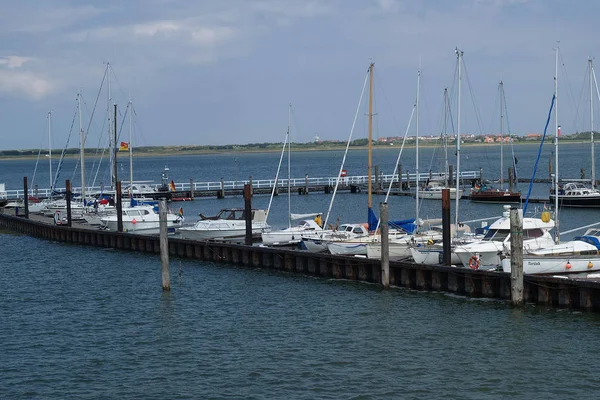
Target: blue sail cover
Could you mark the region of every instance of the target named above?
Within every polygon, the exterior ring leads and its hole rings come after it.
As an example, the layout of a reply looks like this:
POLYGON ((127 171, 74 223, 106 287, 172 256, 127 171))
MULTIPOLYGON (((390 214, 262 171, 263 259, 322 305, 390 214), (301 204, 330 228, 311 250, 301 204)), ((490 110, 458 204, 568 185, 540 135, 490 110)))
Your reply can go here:
MULTIPOLYGON (((397 229, 401 229, 409 233, 413 233, 417 228, 417 224, 415 223, 415 219, 407 219, 405 220, 399 220, 389 221, 388 224, 389 227, 397 229)), ((378 225, 378 219, 371 208, 369 208, 368 219, 368 229, 370 233, 376 230, 378 225)))
POLYGON ((401 229, 407 232, 408 233, 414 233, 417 228, 417 224, 415 223, 415 219, 408 219, 404 220, 389 221, 387 225, 393 228, 400 229, 401 229))
POLYGON ((372 208, 370 206, 368 209, 368 231, 371 232, 375 231, 377 228, 378 223, 378 219, 375 214, 372 208))

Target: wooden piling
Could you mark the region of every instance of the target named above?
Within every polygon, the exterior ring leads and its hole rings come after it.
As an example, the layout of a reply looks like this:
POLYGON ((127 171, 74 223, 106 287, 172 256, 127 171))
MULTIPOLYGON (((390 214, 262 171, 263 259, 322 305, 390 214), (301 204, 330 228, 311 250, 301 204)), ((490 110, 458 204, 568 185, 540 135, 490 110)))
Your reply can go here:
POLYGON ((29 200, 28 191, 28 183, 26 175, 23 179, 24 195, 24 214, 25 218, 29 219, 29 209, 28 204, 29 200))
POLYGON ((245 223, 246 227, 245 234, 245 244, 251 247, 252 243, 252 218, 251 201, 252 193, 251 188, 251 184, 244 184, 244 193, 245 215, 245 223))
POLYGON ((513 305, 522 305, 523 303, 523 249, 523 234, 522 209, 518 209, 514 207, 510 211, 510 228, 511 236, 510 240, 511 248, 511 300, 513 305))
POLYGON ((307 173, 305 176, 305 183, 304 190, 304 194, 308 194, 309 192, 309 178, 307 173))
POLYGON ((116 188, 116 199, 115 199, 117 215, 117 231, 119 232, 123 232, 122 206, 122 200, 121 181, 117 181, 115 186, 116 188))
POLYGON ((189 196, 191 200, 194 200, 194 182, 192 178, 190 178, 190 196, 189 196))
POLYGON ((442 189, 442 231, 443 239, 442 237, 443 245, 443 264, 447 266, 451 266, 451 218, 450 214, 451 204, 450 193, 450 189, 442 189))
POLYGON ((71 201, 71 195, 72 197, 71 188, 71 184, 70 180, 66 180, 65 184, 66 190, 66 199, 67 219, 67 225, 68 227, 72 227, 72 222, 71 201))
POLYGON ((168 236, 167 219, 167 212, 166 199, 162 197, 159 201, 159 212, 160 246, 160 253, 162 272, 162 287, 164 291, 170 291, 169 252, 168 236))
POLYGON ((220 188, 217 192, 217 199, 223 199, 225 196, 224 183, 224 179, 222 176, 220 184, 220 188))
POLYGON ((380 222, 381 244, 381 283, 384 288, 389 288, 389 237, 388 214, 388 204, 383 201, 380 205, 380 222))

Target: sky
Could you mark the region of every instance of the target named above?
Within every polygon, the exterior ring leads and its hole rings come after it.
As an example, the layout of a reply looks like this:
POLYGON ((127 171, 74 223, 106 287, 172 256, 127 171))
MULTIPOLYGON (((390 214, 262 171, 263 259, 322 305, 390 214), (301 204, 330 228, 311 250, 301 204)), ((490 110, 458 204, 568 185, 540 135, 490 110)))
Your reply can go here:
POLYGON ((78 147, 77 92, 82 92, 82 124, 87 134, 86 147, 98 147, 107 138, 107 110, 117 103, 120 139, 127 141, 126 107, 130 100, 135 110, 133 146, 212 145, 283 142, 287 131, 289 103, 291 107, 291 141, 310 142, 317 136, 322 140, 348 140, 356 116, 352 139, 367 137, 367 93, 360 97, 370 63, 375 62, 373 138, 416 134, 416 118, 409 122, 416 100, 419 81, 419 135, 440 135, 443 129, 444 87, 450 90, 452 132, 458 131, 457 48, 463 51, 460 111, 461 135, 507 132, 521 135, 543 131, 554 88, 556 46, 559 50, 558 113, 563 135, 590 129, 588 58, 600 55, 599 27, 594 18, 600 14, 600 2, 589 0, 293 0, 134 0, 124 1, 32 0, 14 1, 0 0, 0 150, 48 147, 48 114, 51 110, 53 148, 78 147), (498 82, 503 80, 506 108, 501 129, 498 82), (109 62, 111 67, 111 98, 109 102, 105 73, 109 62))

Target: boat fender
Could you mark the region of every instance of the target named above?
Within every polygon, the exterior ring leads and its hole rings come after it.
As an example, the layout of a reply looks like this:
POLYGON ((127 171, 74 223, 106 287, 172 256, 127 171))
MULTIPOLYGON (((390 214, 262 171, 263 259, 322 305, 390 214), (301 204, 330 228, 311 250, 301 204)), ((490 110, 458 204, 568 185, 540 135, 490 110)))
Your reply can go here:
POLYGON ((542 211, 541 218, 542 222, 547 223, 550 221, 551 217, 550 212, 546 211, 544 211, 543 213, 542 211))
POLYGON ((566 269, 569 270, 573 267, 572 266, 569 260, 566 265, 566 269))
POLYGON ((593 263, 590 261, 589 261, 587 266, 588 268, 589 269, 593 268, 593 263))
POLYGON ((469 267, 474 270, 478 270, 480 266, 480 262, 478 257, 475 255, 474 255, 470 257, 469 262, 469 267))

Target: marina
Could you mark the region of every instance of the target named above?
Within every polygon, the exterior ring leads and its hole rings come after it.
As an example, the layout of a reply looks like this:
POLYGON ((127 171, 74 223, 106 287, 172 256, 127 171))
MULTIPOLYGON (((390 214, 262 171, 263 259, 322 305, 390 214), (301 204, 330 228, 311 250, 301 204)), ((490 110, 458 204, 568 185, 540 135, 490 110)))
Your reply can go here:
MULTIPOLYGON (((169 238, 168 250, 169 256, 284 272, 295 273, 329 279, 342 279, 377 284, 381 283, 382 264, 380 260, 257 246, 248 246, 234 241, 192 240, 169 238)), ((450 266, 432 266, 407 262, 392 262, 390 264, 389 281, 390 285, 409 289, 447 292, 470 297, 511 300, 511 274, 450 266)), ((0 228, 55 242, 145 253, 156 254, 160 252, 159 237, 132 233, 99 230, 84 224, 58 225, 52 223, 50 218, 33 215, 29 218, 0 213, 0 228)), ((524 301, 547 306, 588 311, 600 311, 600 280, 588 279, 582 280, 543 276, 527 276, 524 281, 524 301)))

